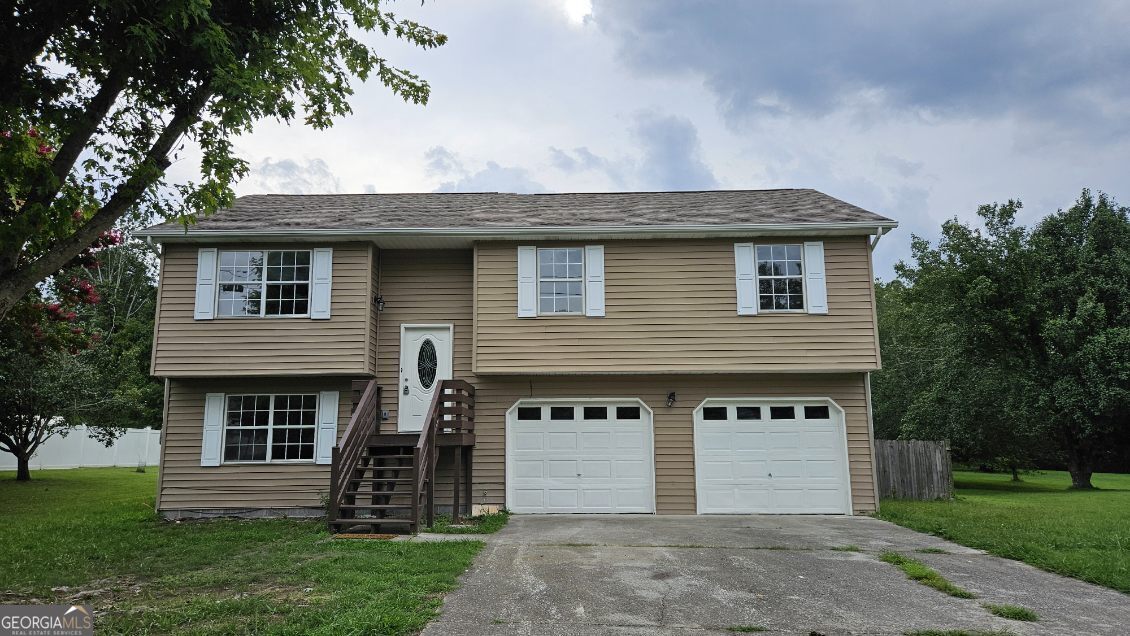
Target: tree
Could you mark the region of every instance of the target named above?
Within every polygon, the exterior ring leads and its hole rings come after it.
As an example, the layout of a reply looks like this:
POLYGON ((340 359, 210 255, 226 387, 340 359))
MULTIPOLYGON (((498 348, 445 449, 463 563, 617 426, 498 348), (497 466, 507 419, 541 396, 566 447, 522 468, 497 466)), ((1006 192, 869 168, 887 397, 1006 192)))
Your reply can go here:
POLYGON ((980 207, 983 230, 952 220, 945 223, 937 247, 916 236, 912 242, 914 263, 897 265, 898 281, 877 287, 885 367, 875 378, 877 429, 902 435, 925 434, 950 438, 961 457, 1002 462, 1014 470, 1055 452, 1065 457, 1075 488, 1088 488, 1096 459, 1130 435, 1130 221, 1127 209, 1085 190, 1072 208, 1048 216, 1030 231, 1016 223, 1019 201, 980 207))
POLYGON ((375 0, 13 0, 0 23, 0 243, 0 318, 37 284, 61 269, 126 216, 178 218, 187 223, 232 202, 231 184, 246 173, 246 163, 235 156, 231 139, 252 130, 256 121, 270 117, 289 122, 299 118, 319 130, 350 110, 351 81, 375 75, 379 81, 408 102, 426 104, 430 86, 415 74, 393 66, 359 35, 376 31, 426 49, 443 45, 447 36, 386 10, 375 0), (196 142, 201 152, 200 181, 169 185, 164 172, 186 138, 196 142))
POLYGON ((62 283, 65 288, 85 283, 97 290, 98 302, 77 307, 76 324, 96 337, 90 347, 78 354, 93 371, 93 379, 104 400, 104 407, 85 414, 84 423, 130 428, 159 427, 162 419, 163 384, 149 373, 153 339, 156 301, 156 254, 153 248, 140 241, 127 241, 123 244, 100 251, 94 263, 70 269, 53 278, 52 285, 62 283))
POLYGON ((1039 373, 1042 386, 1040 408, 1052 416, 1052 431, 1065 453, 1074 488, 1091 488, 1091 478, 1097 458, 1130 439, 1130 209, 1116 206, 1107 196, 1084 191, 1073 207, 1045 218, 1034 230, 1031 241, 1035 261, 1032 328, 1024 334, 1031 349, 1030 363, 1039 373))

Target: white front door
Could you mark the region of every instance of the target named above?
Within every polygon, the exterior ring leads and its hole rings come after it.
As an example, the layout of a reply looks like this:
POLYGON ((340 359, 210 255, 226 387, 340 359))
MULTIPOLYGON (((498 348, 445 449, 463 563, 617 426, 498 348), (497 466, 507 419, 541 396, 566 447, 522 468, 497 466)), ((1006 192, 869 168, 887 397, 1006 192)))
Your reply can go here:
POLYGON ((507 508, 517 513, 654 513, 654 466, 652 414, 639 400, 608 401, 570 400, 522 400, 507 413, 506 461, 507 508))
POLYGON ((830 400, 709 399, 694 412, 694 431, 697 508, 699 513, 745 514, 752 513, 785 514, 851 514, 850 489, 843 411, 830 400))
POLYGON ((401 325, 400 386, 398 392, 398 432, 416 432, 422 430, 430 404, 440 381, 452 378, 452 351, 453 325, 442 324, 438 325, 401 325))

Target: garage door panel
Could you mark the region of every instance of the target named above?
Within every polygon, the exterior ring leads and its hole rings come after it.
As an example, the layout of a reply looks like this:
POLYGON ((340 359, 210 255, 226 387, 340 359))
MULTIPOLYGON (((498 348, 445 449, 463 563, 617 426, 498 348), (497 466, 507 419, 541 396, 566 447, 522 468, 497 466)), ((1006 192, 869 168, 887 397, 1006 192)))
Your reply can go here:
POLYGON ((547 476, 550 478, 565 478, 572 479, 576 478, 579 472, 578 467, 578 462, 575 460, 550 460, 545 462, 547 466, 547 476))
POLYGON ((610 489, 597 489, 587 488, 581 491, 581 505, 582 511, 611 511, 613 508, 613 491, 610 489))
POLYGON ((581 432, 582 440, 581 448, 586 451, 607 449, 611 446, 612 436, 611 431, 587 431, 582 433, 581 432))
POLYGON ((769 472, 766 461, 748 461, 738 458, 731 462, 731 475, 734 480, 739 480, 746 481, 763 478, 769 472))
POLYGON ((576 450, 578 446, 577 441, 577 432, 551 432, 545 434, 545 450, 576 450))
POLYGON ((521 478, 542 478, 544 475, 543 462, 539 460, 533 461, 514 461, 513 468, 515 476, 521 478))
POLYGON ((615 470, 615 474, 608 476, 613 476, 617 479, 646 479, 650 473, 650 470, 647 462, 636 460, 618 460, 614 462, 615 470))
POLYGON ((731 481, 734 477, 734 467, 732 461, 708 461, 699 462, 698 474, 700 481, 731 481))
POLYGON ((766 486, 751 486, 742 487, 736 488, 733 500, 735 511, 741 511, 753 509, 759 509, 768 506, 770 497, 770 492, 766 486))
POLYGON ((771 460, 768 464, 768 473, 775 479, 780 479, 799 478, 804 476, 804 461, 799 459, 794 460, 771 460))
POLYGON ((615 432, 612 446, 617 449, 635 449, 647 447, 645 435, 642 431, 621 431, 615 432))
POLYGON ((581 473, 585 479, 595 478, 610 479, 613 475, 612 467, 613 463, 611 460, 586 460, 581 462, 581 473))
POLYGON ((807 431, 804 437, 804 444, 809 449, 826 449, 831 450, 837 448, 838 445, 835 433, 831 431, 807 431))
POLYGON ((514 451, 542 450, 543 446, 543 435, 540 431, 534 432, 522 431, 524 432, 516 432, 513 436, 513 442, 512 446, 514 451))
POLYGON ((775 411, 803 415, 806 402, 791 402, 787 399, 725 399, 704 403, 716 406, 726 403, 728 420, 701 420, 701 409, 696 410, 694 427, 696 488, 699 512, 704 513, 776 513, 841 514, 849 512, 846 443, 841 412, 837 410, 827 420, 785 419, 769 419, 773 407, 786 407, 775 411), (764 419, 736 419, 734 406, 758 406, 764 419))
POLYGON ((540 489, 517 489, 512 492, 513 506, 520 509, 525 508, 542 508, 544 505, 544 491, 540 489))
MULTIPOLYGON (((507 415, 507 461, 508 507, 519 513, 579 513, 654 512, 654 458, 652 425, 649 411, 638 409, 643 417, 633 420, 604 419, 600 420, 583 419, 584 406, 593 406, 592 402, 583 404, 556 403, 539 411, 543 414, 571 412, 582 419, 517 420, 515 408, 507 415)), ((614 414, 617 403, 607 404, 607 413, 614 414)), ((537 400, 526 400, 520 405, 532 405, 537 400)))
POLYGON ((650 486, 635 488, 623 487, 615 489, 615 507, 617 512, 650 512, 652 507, 651 504, 651 493, 650 486))
POLYGON ((801 445, 801 435, 797 432, 773 431, 768 434, 768 441, 767 448, 770 450, 794 450, 801 445))
POLYGON ((545 505, 547 509, 568 510, 575 510, 578 506, 579 500, 578 491, 572 487, 567 489, 550 489, 546 490, 545 505))
POLYGON ((810 488, 805 490, 805 499, 807 506, 819 510, 822 512, 834 512, 839 510, 842 506, 842 491, 837 488, 817 489, 819 488, 810 488))

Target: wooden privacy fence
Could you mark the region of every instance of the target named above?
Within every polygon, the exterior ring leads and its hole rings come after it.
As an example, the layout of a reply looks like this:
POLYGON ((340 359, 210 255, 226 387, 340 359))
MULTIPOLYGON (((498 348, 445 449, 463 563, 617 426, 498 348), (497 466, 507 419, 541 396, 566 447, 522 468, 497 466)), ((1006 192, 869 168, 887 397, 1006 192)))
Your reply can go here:
POLYGON ((951 499, 953 495, 953 481, 950 454, 945 441, 894 440, 875 440, 878 485, 880 497, 921 500, 951 499))

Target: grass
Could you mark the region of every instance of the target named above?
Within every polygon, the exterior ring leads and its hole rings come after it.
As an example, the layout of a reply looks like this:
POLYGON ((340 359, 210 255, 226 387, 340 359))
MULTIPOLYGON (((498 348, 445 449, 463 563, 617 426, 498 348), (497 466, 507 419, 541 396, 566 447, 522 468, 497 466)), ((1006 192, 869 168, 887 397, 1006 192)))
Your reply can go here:
POLYGON ((895 552, 885 552, 878 557, 883 561, 900 568, 910 579, 928 586, 954 597, 966 599, 975 598, 974 594, 955 585, 946 579, 937 572, 923 563, 895 552))
POLYGON ((916 553, 929 554, 948 554, 948 551, 944 549, 935 547, 927 547, 925 548, 918 548, 914 550, 916 553))
POLYGON ((759 633, 768 631, 768 628, 762 626, 748 625, 734 625, 734 626, 725 627, 726 631, 738 633, 759 633))
POLYGON ((489 534, 496 533, 507 524, 509 517, 509 512, 504 510, 496 513, 489 513, 477 516, 464 518, 458 526, 452 526, 450 515, 438 515, 433 526, 425 528, 425 532, 448 534, 489 534))
POLYGON ((80 600, 95 607, 97 632, 138 634, 179 633, 345 634, 374 633, 395 635, 416 633, 435 615, 443 593, 451 589, 483 544, 476 542, 418 542, 350 541, 331 539, 321 522, 288 520, 222 521, 162 523, 153 512, 156 471, 140 474, 129 468, 36 471, 31 482, 14 482, 11 473, 0 473, 0 540, 5 556, 0 561, 0 603, 67 602, 80 600))
POLYGON ((849 552, 862 552, 862 549, 858 545, 851 544, 847 545, 830 547, 830 549, 834 551, 849 552))
POLYGON ((1024 476, 1022 482, 1010 482, 1010 475, 955 471, 956 498, 952 501, 932 502, 884 500, 878 516, 883 519, 1003 557, 1022 561, 1045 570, 1081 579, 1130 594, 1130 474, 1095 474, 1092 483, 1099 489, 1091 491, 1069 490, 1070 478, 1066 472, 1048 471, 1024 476))
POLYGON ((1020 621, 1039 621, 1039 616, 1034 612, 1026 608, 1020 606, 1005 604, 989 604, 987 603, 982 606, 993 614, 1003 618, 1020 621))

